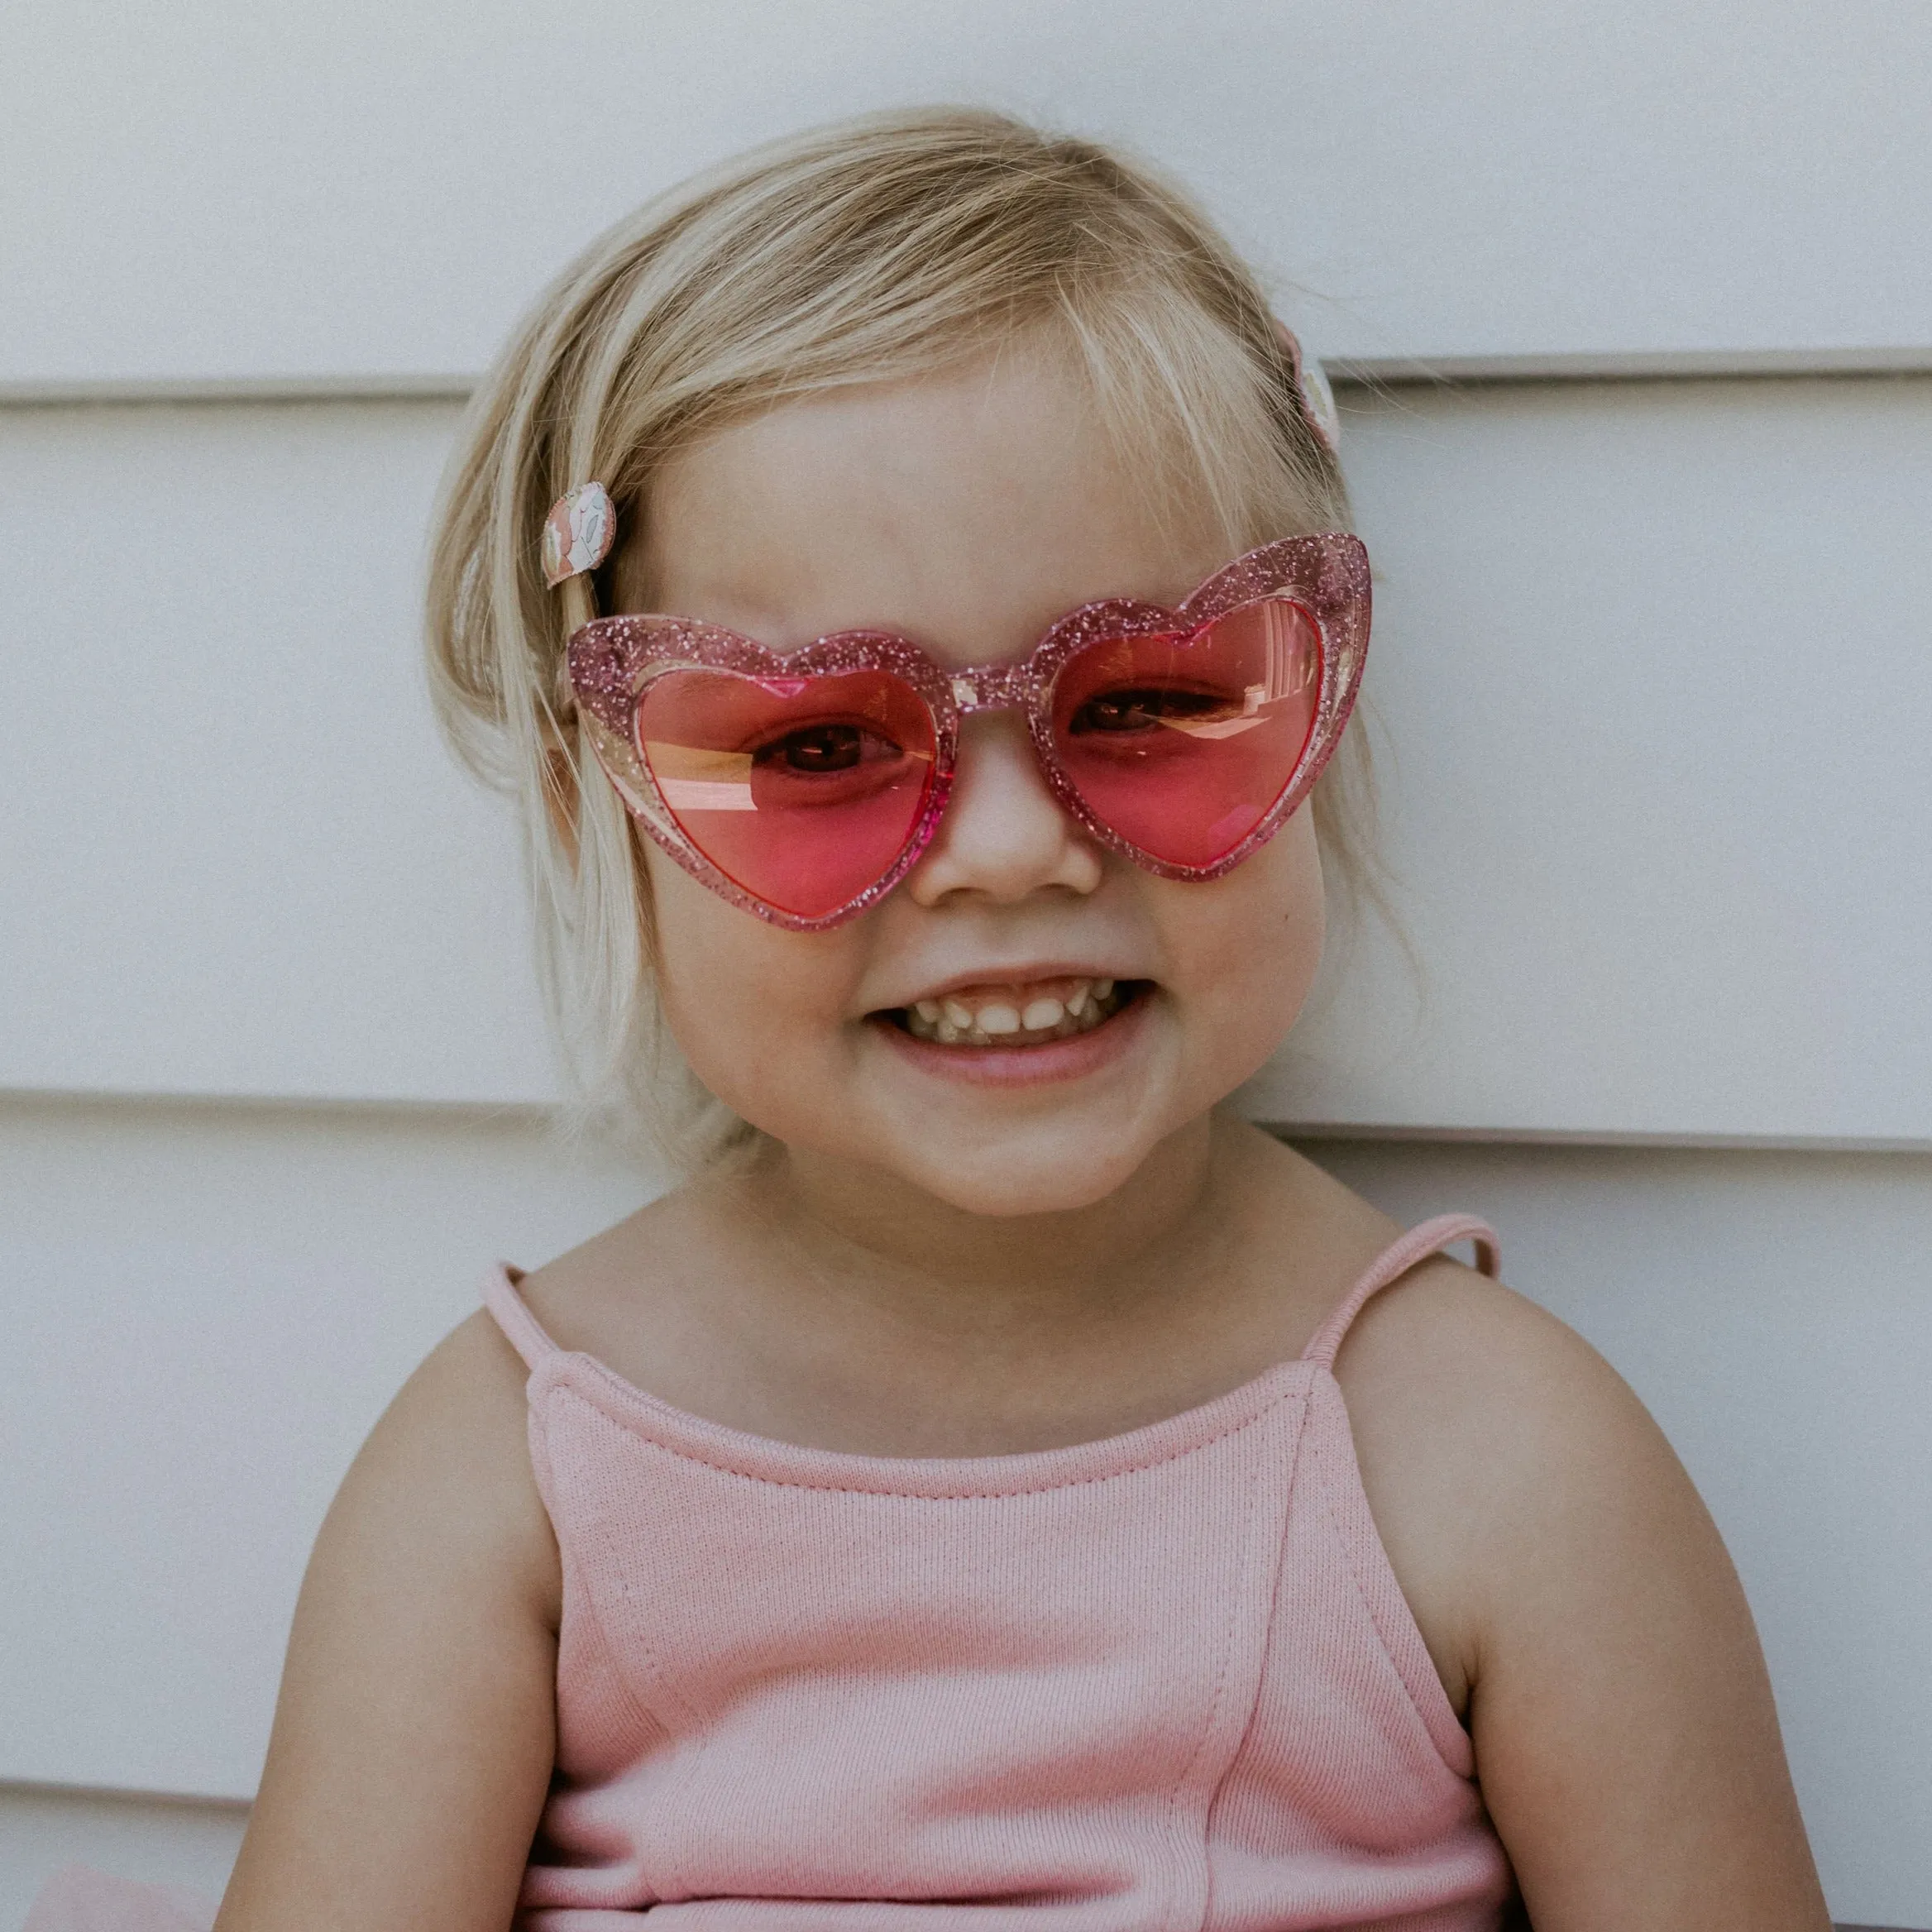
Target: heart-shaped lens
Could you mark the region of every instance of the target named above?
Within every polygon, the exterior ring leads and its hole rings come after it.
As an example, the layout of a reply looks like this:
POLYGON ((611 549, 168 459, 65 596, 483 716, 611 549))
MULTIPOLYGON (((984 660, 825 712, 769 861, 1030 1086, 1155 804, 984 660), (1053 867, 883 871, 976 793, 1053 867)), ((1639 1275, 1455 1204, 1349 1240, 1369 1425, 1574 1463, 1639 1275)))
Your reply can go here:
POLYGON ((747 894, 782 913, 815 920, 840 911, 889 873, 919 825, 930 788, 937 744, 929 707, 905 681, 882 671, 793 677, 680 667, 660 674, 647 687, 635 712, 637 747, 671 815, 698 853, 747 894))
POLYGON ((1055 751, 1065 774, 1100 821, 1131 844, 1163 863, 1190 868, 1210 868, 1233 851, 1284 795, 1301 761, 1313 726, 1320 691, 1322 642, 1315 618, 1299 603, 1276 597, 1242 606, 1191 634, 1104 638, 1069 658, 1055 680, 1051 714, 1055 751))

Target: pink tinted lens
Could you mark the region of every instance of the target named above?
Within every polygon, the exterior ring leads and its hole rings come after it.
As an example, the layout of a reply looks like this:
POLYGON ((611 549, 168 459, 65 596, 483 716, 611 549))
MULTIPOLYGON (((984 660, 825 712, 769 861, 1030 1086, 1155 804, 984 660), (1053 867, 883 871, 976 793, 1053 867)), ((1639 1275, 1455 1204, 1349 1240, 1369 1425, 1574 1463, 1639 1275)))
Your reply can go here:
POLYGON ((1290 600, 1274 599, 1242 607, 1193 634, 1103 639, 1069 659, 1055 681, 1052 713, 1054 743, 1064 772, 1101 822, 1141 851, 1165 863, 1190 868, 1210 867, 1233 850, 1284 794, 1301 759, 1313 725, 1320 687, 1321 635, 1311 613, 1290 600))
POLYGON ((705 669, 676 669, 660 675, 647 688, 635 714, 638 748, 676 823, 705 858, 752 897, 793 917, 820 918, 842 909, 888 873, 918 827, 935 772, 935 735, 931 714, 918 694, 897 677, 875 670, 823 677, 764 677, 705 669))

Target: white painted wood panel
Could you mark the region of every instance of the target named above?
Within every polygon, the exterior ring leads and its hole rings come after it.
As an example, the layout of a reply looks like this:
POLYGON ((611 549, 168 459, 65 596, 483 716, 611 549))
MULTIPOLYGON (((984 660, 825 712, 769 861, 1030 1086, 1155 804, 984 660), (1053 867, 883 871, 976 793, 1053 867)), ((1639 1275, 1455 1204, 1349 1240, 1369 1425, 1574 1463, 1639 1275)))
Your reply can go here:
POLYGON ((1403 394, 1350 419, 1349 453, 1363 530, 1379 565, 1375 634, 1366 687, 1386 729, 1387 850, 1421 977, 1384 940, 1331 958, 1332 997, 1249 1098, 1258 1117, 1528 1132, 1919 1141, 1932 1136, 1932 572, 1922 506, 1932 498, 1932 383, 1872 381, 1482 390, 1450 398, 1403 394))
MULTIPOLYGON (((0 1418, 0 1777, 240 1797, 256 1777, 287 1617, 315 1523, 362 1432, 419 1354, 471 1307, 476 1275, 496 1255, 533 1265, 626 1210, 649 1185, 617 1165, 547 1148, 528 1118, 17 1100, 0 1103, 0 1313, 10 1347, 10 1399, 0 1418)), ((1653 1406, 1704 1490, 1737 1557, 1765 1637, 1805 1806, 1839 1918, 1871 1925, 1932 1925, 1932 1683, 1922 1617, 1932 1577, 1925 1499, 1932 1491, 1932 1303, 1924 1292, 1932 1239, 1932 1156, 1321 1144, 1316 1153, 1405 1218, 1469 1205, 1503 1227, 1508 1276, 1593 1338, 1653 1406)))
POLYGON ((653 1184, 617 1163, 550 1146, 528 1119, 12 1101, 0 1102, 0 1300, 12 1365, 0 1422, 0 1595, 11 1636, 0 1652, 0 1777, 230 1797, 253 1792, 295 1590, 324 1508, 360 1441, 407 1374, 442 1334, 476 1308, 482 1272, 495 1258, 528 1262, 557 1252, 648 1198, 653 1184))
POLYGON ((431 500, 456 415, 451 404, 339 404, 222 409, 19 410, 0 418, 0 529, 9 562, 0 596, 0 815, 9 829, 0 874, 6 942, 0 950, 0 1083, 26 1088, 461 1099, 546 1094, 551 1072, 528 962, 523 896, 507 820, 442 751, 429 710, 418 640, 419 575, 431 500))
MULTIPOLYGON (((1384 932, 1336 954, 1328 997, 1249 1100, 1260 1117, 1427 1131, 1932 1141, 1932 765, 1922 748, 1932 710, 1932 553, 1920 524, 1932 489, 1932 380, 1838 380, 1412 392, 1349 411, 1349 461, 1380 578, 1369 693, 1384 724, 1385 841, 1424 974, 1419 988, 1384 932)), ((20 409, 0 418, 0 543, 35 567, 11 573, 1 610, 0 1084, 23 1088, 448 1101, 544 1100, 552 1093, 505 819, 446 759, 428 717, 414 642, 420 533, 454 413, 447 404, 20 409)))
POLYGON ((540 10, 495 0, 395 7, 364 0, 251 7, 240 0, 185 0, 146 9, 85 0, 12 13, 0 74, 0 385, 56 389, 96 381, 442 374, 481 368, 536 288, 583 240, 647 194, 750 141, 848 112, 932 98, 988 101, 1137 145, 1182 171, 1273 269, 1320 294, 1304 319, 1325 351, 1356 359, 1462 363, 1922 360, 1932 348, 1932 146, 1924 137, 1932 12, 1917 0, 1634 0, 1612 9, 1572 0, 1227 1, 1179 10, 1152 0, 569 0, 540 10))
POLYGON ((203 1900, 218 1899, 226 1886, 246 1824, 246 1810, 240 1805, 0 1785, 0 1932, 19 1932, 31 1904, 50 1877, 75 1863, 137 1882, 171 1887, 203 1900))

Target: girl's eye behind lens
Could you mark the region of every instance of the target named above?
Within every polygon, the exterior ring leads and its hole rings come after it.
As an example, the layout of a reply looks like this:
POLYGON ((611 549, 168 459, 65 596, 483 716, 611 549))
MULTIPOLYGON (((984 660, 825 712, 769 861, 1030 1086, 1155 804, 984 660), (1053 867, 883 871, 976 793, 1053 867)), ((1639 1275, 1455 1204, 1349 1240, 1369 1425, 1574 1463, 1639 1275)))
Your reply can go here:
POLYGON ((830 722, 799 727, 759 748, 753 756, 755 766, 774 768, 794 776, 830 775, 853 771, 863 765, 897 759, 904 755, 900 746, 858 724, 845 722, 830 722))
POLYGON ((1215 718, 1241 710, 1240 699, 1221 693, 1171 687, 1150 686, 1109 691, 1087 698, 1073 714, 1067 728, 1071 736, 1145 732, 1162 724, 1179 725, 1215 718))
POLYGON ((1321 634, 1310 613, 1292 600, 1274 597, 1238 608, 1184 638, 1160 634, 1107 640, 1072 657, 1056 682, 1050 729, 1064 775, 1096 818, 1137 850, 1166 863, 1190 868, 1214 866, 1236 849, 1287 792, 1313 728, 1321 675, 1321 634))
POLYGON ((892 673, 873 669, 806 677, 679 665, 651 682, 640 699, 633 725, 639 752, 672 817, 698 855, 736 887, 779 913, 815 920, 836 912, 880 879, 903 853, 925 811, 938 753, 931 713, 916 691, 892 673))

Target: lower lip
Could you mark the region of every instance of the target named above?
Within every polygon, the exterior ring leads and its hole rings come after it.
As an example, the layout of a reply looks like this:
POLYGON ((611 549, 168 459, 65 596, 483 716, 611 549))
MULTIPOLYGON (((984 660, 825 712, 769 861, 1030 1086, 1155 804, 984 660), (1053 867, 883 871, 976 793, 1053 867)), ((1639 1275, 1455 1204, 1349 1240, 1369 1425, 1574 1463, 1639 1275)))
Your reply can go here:
POLYGON ((1094 1074, 1127 1052, 1141 1030, 1151 994, 1144 989, 1091 1031, 1038 1045, 1011 1048, 948 1045, 919 1039, 887 1019, 869 1022, 884 1035, 890 1046, 923 1072, 966 1083, 1001 1088, 1025 1087, 1075 1080, 1094 1074))

